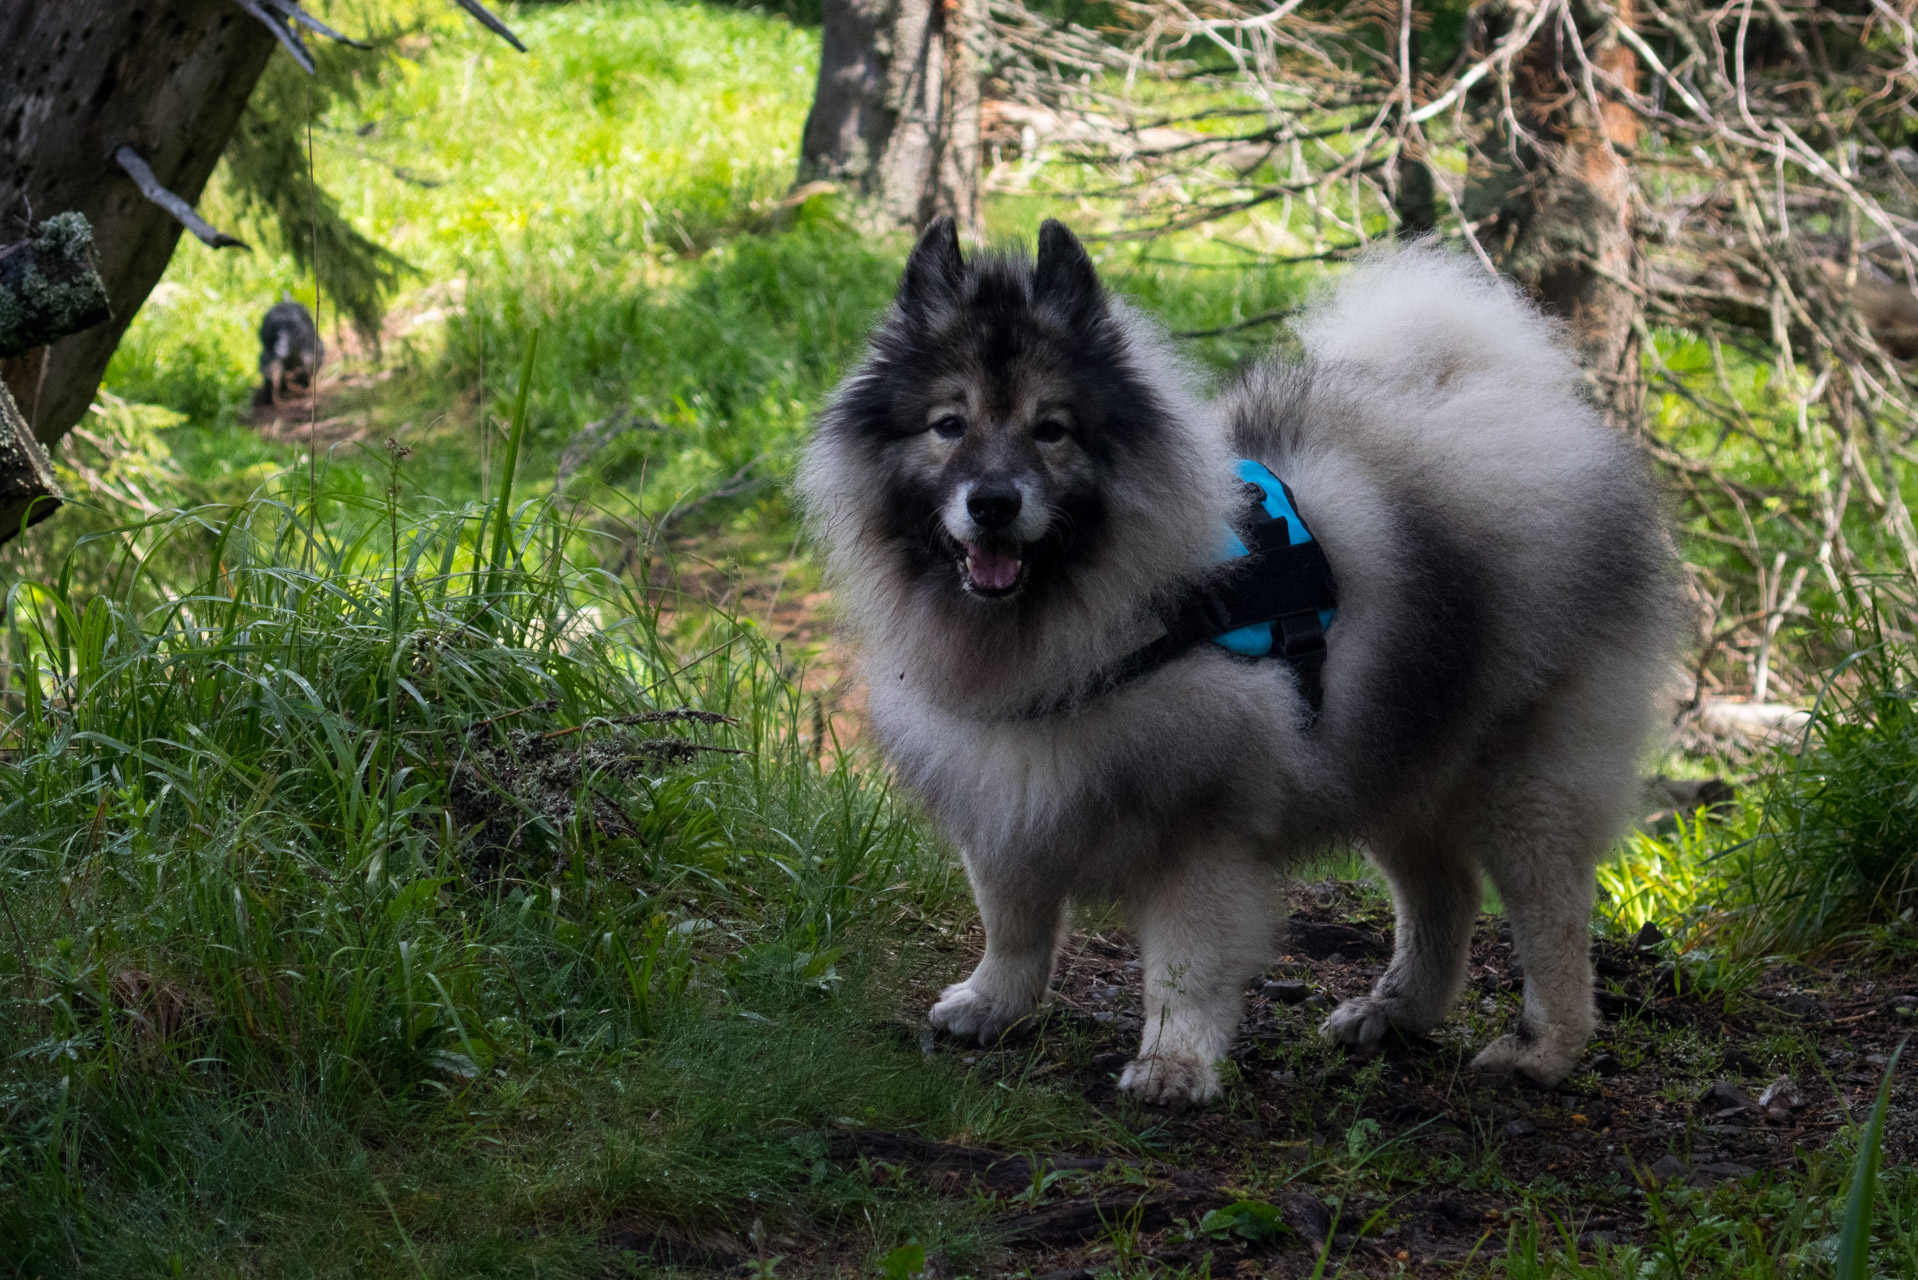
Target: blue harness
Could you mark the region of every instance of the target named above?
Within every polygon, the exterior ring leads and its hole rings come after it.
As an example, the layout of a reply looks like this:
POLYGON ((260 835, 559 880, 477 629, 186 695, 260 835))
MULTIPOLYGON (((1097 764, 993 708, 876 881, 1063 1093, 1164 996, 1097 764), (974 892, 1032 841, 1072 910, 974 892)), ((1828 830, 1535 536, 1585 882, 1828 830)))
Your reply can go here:
MULTIPOLYGON (((1316 541, 1298 513, 1290 491, 1267 467, 1253 460, 1241 459, 1235 464, 1235 475, 1259 494, 1255 500, 1268 519, 1254 522, 1253 531, 1275 523, 1274 535, 1286 538, 1279 546, 1285 550, 1316 541)), ((1293 660, 1313 648, 1310 619, 1291 619, 1292 630, 1285 631, 1286 615, 1256 622, 1213 636, 1211 641, 1241 656, 1257 658, 1274 656, 1275 626, 1281 629, 1276 639, 1280 656, 1293 660)), ((1316 620, 1316 648, 1322 661, 1325 633, 1336 615, 1335 594, 1328 564, 1323 567, 1325 605, 1313 612, 1316 620)), ((1254 554, 1231 527, 1226 528, 1221 561, 1254 554)), ((1313 577, 1319 577, 1318 562, 1324 561, 1323 553, 1302 555, 1314 562, 1309 569, 1313 577)), ((1303 565, 1298 558, 1287 561, 1295 574, 1303 565)), ((1263 566, 1267 572, 1286 570, 1276 562, 1263 566)))
POLYGON ((1325 553, 1300 516, 1290 489, 1261 463, 1243 458, 1234 467, 1243 489, 1243 537, 1230 525, 1224 530, 1218 559, 1231 567, 1183 595, 1159 615, 1166 633, 1100 672, 1085 689, 1063 697, 1039 701, 1025 713, 1028 719, 1070 710, 1160 668, 1200 644, 1210 642, 1248 660, 1278 658, 1293 668, 1315 721, 1323 706, 1322 670, 1326 652, 1326 633, 1336 615, 1336 585, 1325 553))

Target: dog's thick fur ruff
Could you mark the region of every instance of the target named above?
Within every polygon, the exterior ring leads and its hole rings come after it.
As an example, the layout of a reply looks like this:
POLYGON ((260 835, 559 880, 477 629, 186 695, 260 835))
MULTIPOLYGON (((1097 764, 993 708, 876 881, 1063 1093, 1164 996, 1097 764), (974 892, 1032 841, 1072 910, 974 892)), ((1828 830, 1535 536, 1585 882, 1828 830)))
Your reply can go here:
POLYGON ((1077 239, 1048 222, 1037 255, 963 255, 943 221, 915 249, 897 301, 822 416, 803 458, 799 485, 860 648, 873 726, 896 771, 960 847, 987 933, 984 960, 931 1009, 934 1026, 991 1041, 1044 999, 1068 900, 1118 898, 1142 946, 1146 1032, 1121 1086, 1155 1102, 1209 1099, 1236 1029, 1244 984, 1270 957, 1280 921, 1272 869, 1343 840, 1361 844, 1390 882, 1397 907, 1396 955, 1370 994, 1333 1009, 1322 1034, 1356 1046, 1438 1025, 1461 992, 1483 871, 1502 896, 1526 979, 1523 1014, 1476 1062, 1553 1083, 1571 1071, 1595 1024, 1588 936, 1595 862, 1627 818, 1678 618, 1669 536, 1645 466, 1632 446, 1597 420, 1557 331, 1516 292, 1463 259, 1424 247, 1377 255, 1352 268, 1297 321, 1304 361, 1260 364, 1209 404, 1155 327, 1103 291, 1077 239), (1231 459, 1255 458, 1289 483, 1338 580, 1339 613, 1328 634, 1323 715, 1312 724, 1291 668, 1203 645, 1153 673, 1057 715, 1024 710, 1077 689, 1153 633, 1152 610, 1210 572, 1236 498, 1231 459))

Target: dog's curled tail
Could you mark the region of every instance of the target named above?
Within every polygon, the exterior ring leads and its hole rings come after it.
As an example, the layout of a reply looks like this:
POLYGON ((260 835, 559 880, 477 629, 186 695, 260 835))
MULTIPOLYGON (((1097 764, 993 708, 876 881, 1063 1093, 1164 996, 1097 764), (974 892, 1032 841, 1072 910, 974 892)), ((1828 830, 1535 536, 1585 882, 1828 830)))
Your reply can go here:
POLYGON ((1430 385, 1435 375, 1442 384, 1459 375, 1477 375, 1521 382, 1532 387, 1569 390, 1582 385, 1582 375, 1556 324, 1538 311, 1511 282, 1491 275, 1471 257, 1425 245, 1369 252, 1308 306, 1294 326, 1306 351, 1314 360, 1363 366, 1372 376, 1430 385))

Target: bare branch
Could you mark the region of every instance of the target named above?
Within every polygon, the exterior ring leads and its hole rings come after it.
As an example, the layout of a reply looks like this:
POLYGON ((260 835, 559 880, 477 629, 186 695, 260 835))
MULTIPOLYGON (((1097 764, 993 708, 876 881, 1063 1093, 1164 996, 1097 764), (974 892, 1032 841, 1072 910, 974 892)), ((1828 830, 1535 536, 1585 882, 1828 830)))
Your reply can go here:
POLYGON ((483 25, 505 40, 516 50, 523 53, 527 51, 525 46, 511 30, 477 0, 454 0, 458 5, 483 25))
POLYGON ((236 247, 250 251, 250 246, 237 238, 220 231, 205 222, 187 202, 160 184, 149 165, 130 144, 123 143, 113 153, 114 160, 136 183, 149 201, 167 211, 203 242, 213 248, 236 247))
POLYGON ((316 74, 316 67, 310 52, 306 49, 297 32, 280 17, 271 12, 258 0, 236 0, 240 7, 267 27, 274 35, 298 65, 310 75, 316 74))

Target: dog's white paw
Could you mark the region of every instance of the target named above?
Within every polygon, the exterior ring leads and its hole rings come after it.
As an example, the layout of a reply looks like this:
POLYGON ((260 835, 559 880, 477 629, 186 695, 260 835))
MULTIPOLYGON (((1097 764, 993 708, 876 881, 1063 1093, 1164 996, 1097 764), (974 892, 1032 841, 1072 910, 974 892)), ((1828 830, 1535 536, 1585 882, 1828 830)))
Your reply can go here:
POLYGON ((1541 1085, 1550 1086, 1563 1082, 1576 1064, 1584 1043, 1569 1047, 1553 1043, 1545 1037, 1522 1037, 1516 1034, 1507 1034, 1494 1041, 1473 1060, 1472 1067, 1480 1071, 1522 1074, 1541 1085))
POLYGON ((1392 1028, 1404 1026, 1412 1020, 1403 1001, 1393 997, 1365 996, 1344 1001, 1327 1016, 1319 1028, 1320 1036, 1327 1041, 1363 1048, 1378 1043, 1392 1028))
POLYGON ((995 999, 975 988, 970 980, 947 986, 927 1016, 935 1028, 960 1037, 976 1037, 981 1044, 989 1044, 1000 1038, 1007 1029, 1031 1012, 1031 1006, 1017 1007, 1008 1002, 995 999))
POLYGON ((1167 1054, 1153 1054, 1137 1058, 1128 1063, 1121 1075, 1118 1088, 1149 1104, 1171 1106, 1209 1102, 1222 1093, 1216 1064, 1194 1056, 1167 1054))

